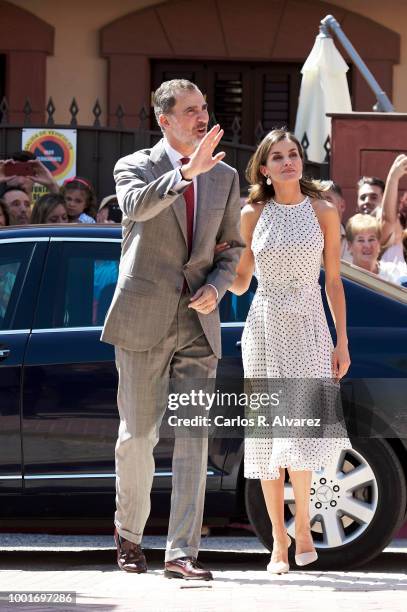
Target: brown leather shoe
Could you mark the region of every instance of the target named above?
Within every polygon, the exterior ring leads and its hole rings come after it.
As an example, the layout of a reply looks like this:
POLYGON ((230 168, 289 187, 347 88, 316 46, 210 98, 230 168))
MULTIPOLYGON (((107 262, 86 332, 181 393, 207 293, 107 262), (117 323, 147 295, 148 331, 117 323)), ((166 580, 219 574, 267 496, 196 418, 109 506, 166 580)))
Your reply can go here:
POLYGON ((171 561, 165 562, 165 567, 164 576, 168 578, 179 578, 187 580, 213 580, 212 573, 208 570, 204 569, 201 564, 197 562, 196 558, 192 557, 182 557, 171 561))
POLYGON ((139 573, 143 573, 147 572, 147 568, 146 559, 140 545, 127 540, 120 536, 116 528, 114 532, 114 537, 117 549, 117 562, 120 569, 128 572, 139 573))

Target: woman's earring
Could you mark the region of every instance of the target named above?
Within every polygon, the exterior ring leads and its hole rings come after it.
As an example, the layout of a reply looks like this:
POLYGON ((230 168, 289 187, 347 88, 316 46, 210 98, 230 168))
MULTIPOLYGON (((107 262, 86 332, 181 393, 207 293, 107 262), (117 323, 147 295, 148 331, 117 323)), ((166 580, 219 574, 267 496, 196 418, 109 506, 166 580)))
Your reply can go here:
POLYGON ((272 183, 271 179, 268 175, 267 177, 266 183, 269 187, 272 183))

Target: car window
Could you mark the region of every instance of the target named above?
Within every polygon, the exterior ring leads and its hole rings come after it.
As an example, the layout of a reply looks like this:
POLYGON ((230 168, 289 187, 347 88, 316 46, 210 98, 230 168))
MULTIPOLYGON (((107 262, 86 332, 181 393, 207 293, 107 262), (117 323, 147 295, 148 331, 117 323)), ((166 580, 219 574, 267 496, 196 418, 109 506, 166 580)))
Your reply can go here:
POLYGON ((41 293, 38 315, 35 324, 35 328, 62 328, 103 326, 105 315, 112 299, 117 279, 120 254, 120 243, 110 242, 92 242, 73 241, 53 244, 48 257, 45 274, 45 279, 41 293))
POLYGON ((245 322, 253 298, 257 287, 257 279, 253 276, 249 289, 245 294, 238 296, 228 291, 226 293, 222 299, 219 306, 221 323, 245 322))
POLYGON ((33 243, 0 244, 0 330, 7 330, 12 329, 16 308, 33 248, 33 243))

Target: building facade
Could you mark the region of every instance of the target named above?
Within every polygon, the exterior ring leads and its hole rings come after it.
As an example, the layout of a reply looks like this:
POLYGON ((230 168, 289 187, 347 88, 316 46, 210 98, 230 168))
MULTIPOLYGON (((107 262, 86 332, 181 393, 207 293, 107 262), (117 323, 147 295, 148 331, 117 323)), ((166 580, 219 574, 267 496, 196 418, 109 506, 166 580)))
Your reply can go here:
MULTIPOLYGON (((121 0, 118 4, 108 0, 75 0, 56 2, 49 0, 0 0, 0 96, 6 96, 9 106, 9 120, 22 121, 25 99, 29 98, 34 120, 43 121, 46 102, 51 96, 56 108, 54 119, 59 123, 68 122, 69 106, 74 96, 79 108, 78 123, 84 124, 93 122, 92 109, 97 98, 102 108, 101 123, 107 125, 113 124, 118 106, 123 106, 125 127, 137 127, 142 106, 146 109, 152 128, 151 93, 163 79, 178 77, 194 79, 206 94, 211 109, 230 135, 237 116, 240 142, 252 145, 259 123, 266 130, 277 125, 294 126, 301 77, 300 70, 313 45, 320 21, 326 14, 333 14, 393 102, 397 112, 407 112, 407 2, 394 0, 384 3, 379 0, 336 0, 330 3, 313 0, 258 0, 254 6, 244 0, 121 0)), ((359 73, 349 61, 349 81, 354 111, 370 111, 375 100, 359 73)))

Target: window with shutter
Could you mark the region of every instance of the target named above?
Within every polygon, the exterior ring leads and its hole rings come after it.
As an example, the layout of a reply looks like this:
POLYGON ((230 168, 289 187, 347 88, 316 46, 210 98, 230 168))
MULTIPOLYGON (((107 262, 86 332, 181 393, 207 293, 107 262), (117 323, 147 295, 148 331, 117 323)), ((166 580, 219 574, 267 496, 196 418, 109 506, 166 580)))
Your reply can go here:
POLYGON ((269 131, 276 127, 288 126, 290 122, 289 110, 289 76, 283 74, 279 75, 265 74, 263 78, 263 104, 262 123, 265 131, 269 131))
POLYGON ((233 121, 237 118, 241 126, 243 119, 243 89, 242 74, 239 72, 216 72, 213 85, 214 87, 214 112, 218 122, 223 128, 225 132, 225 140, 233 140, 233 121))

